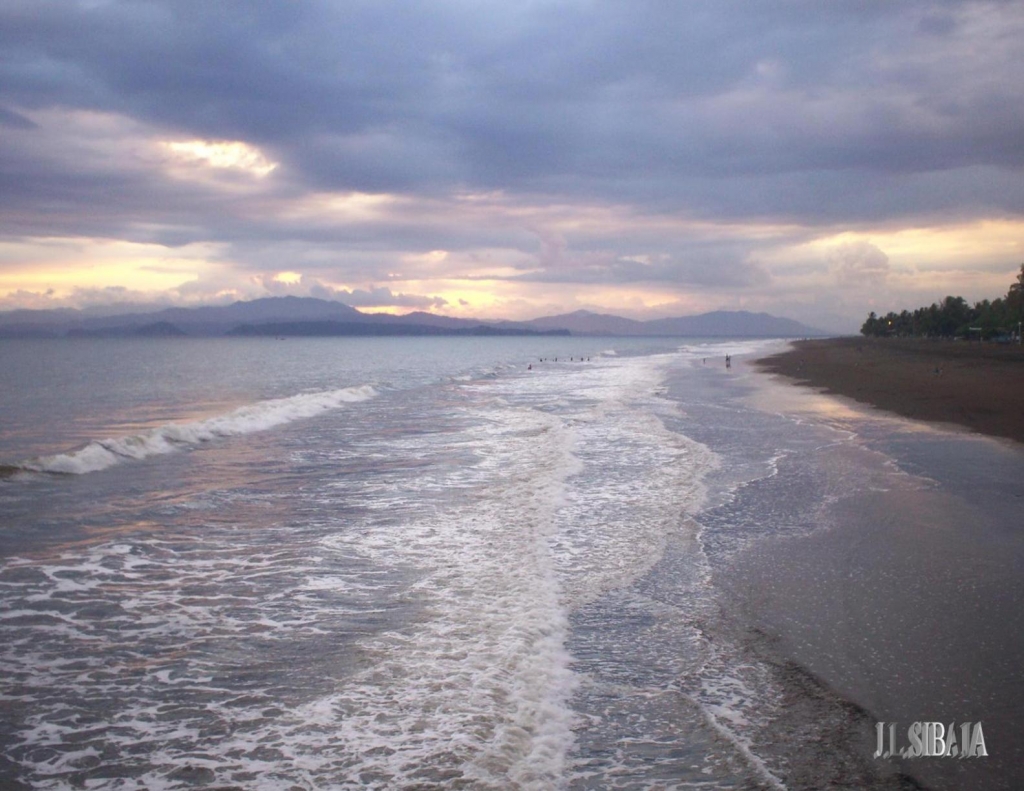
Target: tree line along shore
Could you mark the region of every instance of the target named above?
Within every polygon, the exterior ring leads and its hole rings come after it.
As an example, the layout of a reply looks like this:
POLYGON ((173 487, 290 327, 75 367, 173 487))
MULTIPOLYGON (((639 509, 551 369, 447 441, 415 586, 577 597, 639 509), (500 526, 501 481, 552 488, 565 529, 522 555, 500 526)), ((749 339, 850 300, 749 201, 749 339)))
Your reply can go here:
POLYGON ((1015 281, 1010 287, 1006 295, 991 301, 985 299, 972 306, 962 297, 946 296, 943 301, 913 311, 891 312, 881 317, 871 312, 861 328, 862 335, 872 337, 898 337, 967 338, 1008 342, 1021 339, 1021 325, 1024 320, 1024 263, 1015 281))

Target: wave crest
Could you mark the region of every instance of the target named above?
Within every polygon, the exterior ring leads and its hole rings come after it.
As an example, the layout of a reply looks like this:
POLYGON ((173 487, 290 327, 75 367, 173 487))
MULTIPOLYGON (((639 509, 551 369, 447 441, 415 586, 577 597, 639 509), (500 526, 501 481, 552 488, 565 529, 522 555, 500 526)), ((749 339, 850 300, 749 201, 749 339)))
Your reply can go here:
POLYGON ((344 404, 364 401, 376 395, 375 389, 367 384, 343 389, 303 394, 245 405, 227 413, 198 421, 169 424, 130 436, 93 441, 79 449, 36 459, 19 465, 20 469, 28 471, 71 474, 82 474, 102 470, 126 460, 137 460, 173 451, 219 438, 258 432, 337 408, 344 404))

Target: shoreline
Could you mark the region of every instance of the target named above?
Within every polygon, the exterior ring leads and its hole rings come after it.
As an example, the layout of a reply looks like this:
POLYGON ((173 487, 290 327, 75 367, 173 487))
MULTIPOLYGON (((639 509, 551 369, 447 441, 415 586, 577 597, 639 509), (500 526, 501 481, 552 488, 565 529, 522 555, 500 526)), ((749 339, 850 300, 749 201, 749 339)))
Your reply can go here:
MULTIPOLYGON (((854 758, 837 769, 845 784, 885 787, 886 779, 861 783, 873 771, 886 773, 894 788, 960 789, 964 788, 1011 789, 1024 787, 1024 752, 1013 737, 1020 729, 1024 695, 1018 672, 1024 652, 1024 536, 1012 528, 1021 523, 1022 507, 1018 484, 1024 464, 1020 443, 1024 440, 1024 350, 976 343, 845 338, 797 342, 785 351, 755 361, 756 369, 783 377, 779 385, 796 384, 913 419, 969 429, 947 433, 869 429, 858 442, 835 447, 814 459, 815 470, 836 482, 837 497, 815 514, 815 529, 807 534, 770 536, 744 549, 719 574, 727 609, 757 647, 785 671, 788 662, 801 672, 794 678, 780 671, 783 689, 791 691, 799 716, 794 724, 791 703, 776 726, 790 740, 809 717, 854 758), (908 724, 925 721, 983 723, 988 755, 979 760, 874 759, 877 722, 896 723, 905 747, 908 724), (877 463, 876 450, 911 474, 889 473, 877 463), (848 722, 834 727, 827 712, 845 712, 848 722), (981 436, 1011 439, 1013 443, 981 441, 981 436)), ((781 482, 801 469, 798 455, 778 469, 781 482)))
POLYGON ((753 361, 758 370, 783 376, 798 385, 810 387, 917 420, 958 425, 985 435, 1024 442, 1024 350, 1019 346, 972 342, 854 337, 796 341, 786 351, 753 361))

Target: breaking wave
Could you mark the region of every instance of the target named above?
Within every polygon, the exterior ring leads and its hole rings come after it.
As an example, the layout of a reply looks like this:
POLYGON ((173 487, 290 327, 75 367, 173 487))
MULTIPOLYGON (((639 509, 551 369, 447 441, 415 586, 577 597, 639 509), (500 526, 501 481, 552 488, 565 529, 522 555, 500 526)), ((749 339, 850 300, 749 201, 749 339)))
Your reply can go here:
POLYGON ((374 388, 368 385, 298 395, 248 404, 227 413, 198 421, 169 424, 129 436, 93 441, 81 448, 63 453, 38 458, 18 465, 19 469, 25 471, 71 474, 83 474, 102 470, 127 460, 136 460, 167 453, 215 439, 258 432, 337 408, 345 404, 364 401, 376 395, 374 388))

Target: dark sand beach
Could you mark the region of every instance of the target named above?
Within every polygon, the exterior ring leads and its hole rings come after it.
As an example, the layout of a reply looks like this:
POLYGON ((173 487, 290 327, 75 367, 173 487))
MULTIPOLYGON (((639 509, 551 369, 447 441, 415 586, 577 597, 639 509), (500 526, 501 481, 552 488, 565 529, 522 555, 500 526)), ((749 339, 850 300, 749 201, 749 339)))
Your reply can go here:
MULTIPOLYGON (((740 556, 721 580, 752 630, 767 637, 776 663, 791 663, 853 711, 853 754, 867 757, 875 746, 874 722, 895 722, 905 746, 909 722, 983 722, 989 757, 966 760, 933 758, 868 760, 878 770, 898 773, 888 781, 842 769, 836 776, 821 772, 818 787, 895 787, 1012 789, 1024 787, 1024 643, 1024 453, 1020 446, 961 431, 920 432, 898 422, 875 423, 866 411, 864 419, 850 422, 856 437, 823 459, 828 463, 845 454, 838 483, 873 467, 879 453, 910 475, 891 475, 839 499, 823 511, 828 517, 812 535, 762 542, 740 556)), ((795 343, 791 350, 757 362, 762 369, 914 419, 958 424, 987 435, 1024 441, 1024 353, 1017 347, 910 341, 836 339, 795 343)), ((810 778, 794 787, 816 787, 810 778)))
POLYGON ((788 351, 757 361, 763 370, 795 379, 798 383, 815 387, 912 418, 957 424, 981 433, 1024 442, 1024 350, 1019 346, 987 343, 907 339, 840 338, 796 342, 788 351))

